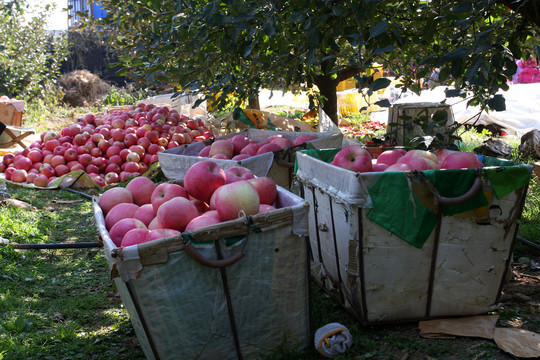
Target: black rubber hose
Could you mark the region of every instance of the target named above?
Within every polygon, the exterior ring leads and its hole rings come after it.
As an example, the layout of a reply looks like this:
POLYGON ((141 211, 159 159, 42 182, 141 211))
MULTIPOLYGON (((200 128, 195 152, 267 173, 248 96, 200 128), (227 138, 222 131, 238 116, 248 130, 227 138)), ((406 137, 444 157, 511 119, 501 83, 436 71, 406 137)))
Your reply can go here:
POLYGON ((525 244, 536 249, 536 250, 540 250, 540 245, 525 239, 518 236, 516 236, 516 239, 525 244))
POLYGON ((69 243, 47 244, 0 244, 4 246, 9 246, 15 249, 22 249, 26 250, 31 249, 39 249, 37 250, 46 249, 66 249, 89 248, 99 248, 103 247, 103 244, 98 242, 84 242, 82 243, 69 243))

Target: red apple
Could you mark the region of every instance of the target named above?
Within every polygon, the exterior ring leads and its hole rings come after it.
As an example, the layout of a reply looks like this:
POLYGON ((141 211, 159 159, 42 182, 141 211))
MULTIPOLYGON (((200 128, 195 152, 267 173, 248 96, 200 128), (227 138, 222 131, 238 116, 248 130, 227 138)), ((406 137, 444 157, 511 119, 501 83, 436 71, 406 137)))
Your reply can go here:
POLYGON ((275 138, 270 142, 279 146, 283 149, 294 146, 294 142, 291 140, 285 137, 281 137, 279 138, 275 138))
POLYGON ((210 149, 211 151, 211 147, 212 146, 208 145, 201 150, 198 155, 200 157, 209 157, 210 149))
POLYGON ((127 218, 133 218, 135 213, 139 208, 139 206, 133 203, 119 203, 112 208, 107 214, 104 219, 107 230, 111 230, 112 226, 122 219, 127 218))
POLYGON ((223 140, 217 140, 213 142, 210 146, 211 147, 208 156, 212 157, 217 154, 223 154, 227 159, 231 159, 233 155, 234 151, 234 146, 231 142, 221 139, 223 140))
POLYGON ((111 228, 109 232, 109 235, 111 239, 116 246, 120 246, 123 238, 126 233, 131 230, 136 228, 145 229, 147 228, 142 222, 136 219, 130 218, 124 218, 115 223, 111 228))
POLYGON ((272 205, 275 201, 278 193, 277 186, 275 182, 272 178, 268 177, 259 177, 252 179, 248 180, 255 188, 259 195, 259 200, 260 204, 265 204, 272 205))
POLYGON ((136 228, 131 230, 130 230, 126 233, 122 239, 120 246, 125 247, 142 243, 147 242, 147 239, 150 232, 151 231, 145 228, 136 228))
POLYGON ((21 169, 26 171, 26 172, 30 170, 32 167, 33 163, 29 158, 25 157, 20 157, 19 159, 15 160, 13 164, 16 169, 21 169))
POLYGON ((177 184, 169 183, 162 183, 157 185, 152 193, 151 198, 151 203, 153 207, 155 213, 157 214, 158 210, 162 204, 176 197, 188 198, 187 192, 185 188, 177 184))
POLYGON ((234 153, 232 154, 236 155, 240 154, 240 151, 246 146, 251 143, 250 139, 243 135, 236 135, 231 138, 230 139, 231 144, 232 142, 234 149, 234 153))
POLYGON ((163 203, 158 209, 156 213, 156 217, 163 228, 173 229, 180 231, 184 231, 185 227, 191 220, 199 215, 198 210, 192 202, 186 198, 182 197, 175 197, 163 203))
POLYGON ((410 150, 402 157, 395 164, 401 163, 405 163, 413 167, 414 169, 422 171, 424 170, 437 169, 440 167, 437 161, 436 155, 428 151, 422 150, 410 150))
POLYGON ((266 212, 276 210, 276 208, 274 206, 266 204, 260 204, 258 213, 266 212))
POLYGON ((22 169, 19 169, 15 168, 11 174, 11 181, 19 183, 22 183, 26 182, 28 174, 26 170, 22 169))
POLYGON ((248 181, 240 181, 223 185, 217 191, 215 198, 215 206, 220 218, 224 221, 236 219, 242 216, 248 216, 256 214, 258 212, 260 203, 259 195, 255 187, 248 181))
POLYGON ((411 171, 415 168, 407 163, 397 163, 392 165, 391 165, 384 170, 384 172, 407 171, 411 171))
POLYGON ((153 193, 156 188, 156 184, 152 180, 147 177, 143 176, 138 177, 134 178, 126 185, 126 189, 128 189, 132 194, 134 203, 140 206, 151 203, 153 193))
POLYGON ((378 164, 385 164, 389 166, 395 164, 399 159, 405 155, 406 151, 402 149, 394 149, 392 150, 388 150, 384 151, 377 157, 376 162, 378 164))
POLYGON ((156 239, 166 238, 174 236, 177 236, 181 234, 178 230, 160 228, 152 229, 148 228, 150 229, 150 233, 148 234, 147 241, 158 240, 156 239))
POLYGON ((141 221, 147 226, 148 226, 155 217, 155 213, 153 209, 153 207, 151 203, 147 203, 139 207, 133 216, 133 218, 137 219, 141 221))
POLYGON ((316 136, 307 134, 303 134, 305 135, 301 135, 294 139, 293 143, 295 144, 293 145, 300 145, 300 144, 314 140, 318 139, 317 138, 316 136))
POLYGON ((42 174, 38 174, 38 176, 33 180, 33 184, 36 186, 41 187, 47 187, 49 179, 50 178, 46 176, 48 175, 42 174))
POLYGON ((192 219, 187 225, 185 229, 186 232, 195 230, 204 227, 211 225, 220 223, 221 222, 218 216, 216 210, 216 216, 207 215, 207 213, 198 216, 192 219))
POLYGON ((128 189, 121 187, 115 187, 105 191, 99 198, 99 204, 102 210, 105 215, 116 205, 120 203, 133 203, 133 198, 132 194, 128 189))
POLYGON ((223 169, 213 161, 205 160, 194 164, 187 171, 184 178, 184 186, 189 195, 195 198, 208 203, 214 191, 218 188, 226 183, 226 175, 223 169))
POLYGON ((450 169, 473 168, 482 168, 484 165, 478 158, 476 154, 469 152, 457 152, 452 154, 448 155, 441 165, 441 169, 450 169))
POLYGON ((235 166, 225 170, 226 178, 226 183, 230 183, 242 180, 246 180, 255 178, 255 177, 251 170, 248 169, 244 167, 239 166, 235 166))
POLYGON ((343 168, 356 172, 370 172, 372 168, 371 156, 368 151, 359 145, 348 145, 339 150, 330 164, 343 168))
POLYGON ((257 151, 256 155, 258 155, 270 152, 282 150, 281 146, 278 145, 274 143, 266 143, 262 145, 261 145, 257 151))

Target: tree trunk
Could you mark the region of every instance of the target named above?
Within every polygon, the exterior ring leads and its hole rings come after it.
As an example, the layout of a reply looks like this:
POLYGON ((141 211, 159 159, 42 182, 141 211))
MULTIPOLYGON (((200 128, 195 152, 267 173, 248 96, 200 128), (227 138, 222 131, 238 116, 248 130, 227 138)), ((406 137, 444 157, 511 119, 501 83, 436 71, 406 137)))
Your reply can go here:
POLYGON ((258 95, 256 96, 250 97, 248 101, 248 105, 250 109, 260 110, 260 106, 259 99, 258 95))
POLYGON ((322 108, 336 126, 339 126, 338 111, 338 106, 336 88, 337 84, 336 81, 328 76, 320 76, 315 83, 319 89, 321 97, 323 97, 322 104, 322 108))

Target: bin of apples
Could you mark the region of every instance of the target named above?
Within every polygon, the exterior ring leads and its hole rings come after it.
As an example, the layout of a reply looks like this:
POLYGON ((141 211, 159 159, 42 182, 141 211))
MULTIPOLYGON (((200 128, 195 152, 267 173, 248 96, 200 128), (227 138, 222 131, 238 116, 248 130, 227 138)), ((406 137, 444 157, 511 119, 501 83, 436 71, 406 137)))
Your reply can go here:
POLYGON ((243 135, 237 135, 224 139, 218 139, 205 147, 199 152, 198 156, 219 159, 226 159, 239 161, 250 157, 270 152, 277 151, 298 145, 317 139, 317 137, 312 135, 301 135, 292 140, 280 134, 269 136, 265 141, 257 142, 243 135))
POLYGON ((349 145, 338 151, 330 164, 356 172, 381 172, 418 170, 447 169, 476 168, 480 168, 484 166, 475 153, 463 152, 444 149, 439 149, 434 151, 416 150, 395 149, 383 151, 376 159, 372 159, 371 154, 364 148, 360 145, 349 145))
POLYGON ((249 169, 237 166, 224 170, 213 161, 206 160, 193 164, 187 171, 182 185, 167 182, 156 184, 149 178, 142 176, 135 177, 127 183, 126 187, 116 187, 106 190, 99 198, 99 203, 104 215, 105 226, 109 232, 110 237, 116 246, 128 246, 166 237, 178 235, 182 232, 193 230, 222 222, 273 210, 278 191, 276 184, 270 177, 255 177, 249 169))
POLYGON ((149 104, 140 103, 125 110, 118 110, 99 116, 89 113, 70 126, 64 127, 60 132, 48 131, 40 134, 40 138, 25 149, 14 154, 10 153, 5 155, 0 163, 0 172, 5 174, 5 179, 15 182, 33 184, 40 187, 45 187, 54 179, 75 170, 82 170, 89 174, 99 186, 125 181, 130 177, 139 175, 147 169, 150 163, 158 160, 158 152, 185 144, 206 140, 215 136, 201 119, 192 119, 180 114, 176 110, 149 104))

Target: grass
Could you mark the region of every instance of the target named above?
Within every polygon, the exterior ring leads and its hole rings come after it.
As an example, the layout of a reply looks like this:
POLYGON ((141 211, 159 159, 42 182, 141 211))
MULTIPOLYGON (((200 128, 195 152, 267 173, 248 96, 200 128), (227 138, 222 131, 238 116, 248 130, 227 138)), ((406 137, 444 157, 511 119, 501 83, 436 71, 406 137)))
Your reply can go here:
MULTIPOLYGON (((127 312, 109 280, 110 271, 103 255, 103 250, 98 248, 78 249, 16 251, 10 247, 0 246, 0 360, 53 359, 144 359, 144 355, 139 345, 127 312)), ((348 327, 354 338, 352 349, 336 359, 388 359, 415 358, 504 359, 511 359, 488 340, 461 338, 453 340, 425 339, 418 336, 417 324, 363 326, 314 284, 312 292, 312 326, 314 330, 331 322, 338 322, 348 327)), ((58 190, 44 190, 40 191, 9 187, 10 197, 22 200, 38 209, 34 211, 0 206, 0 236, 21 244, 95 242, 98 238, 90 202, 76 193, 58 190)), ((540 240, 540 183, 533 178, 523 214, 519 235, 532 241, 540 240)), ((54 112, 54 121, 46 124, 37 112, 28 121, 40 129, 49 126, 57 128, 88 112, 99 113, 102 109, 87 108, 72 110, 62 109, 54 112)), ((321 355, 311 348, 305 351, 280 351, 265 358, 277 360, 321 359, 321 355)), ((536 322, 529 312, 518 307, 510 307, 500 312, 503 319, 536 322)), ((470 131, 463 135, 463 149, 472 149, 488 138, 489 134, 470 131)), ((530 256, 535 252, 518 242, 515 256, 530 256)))

